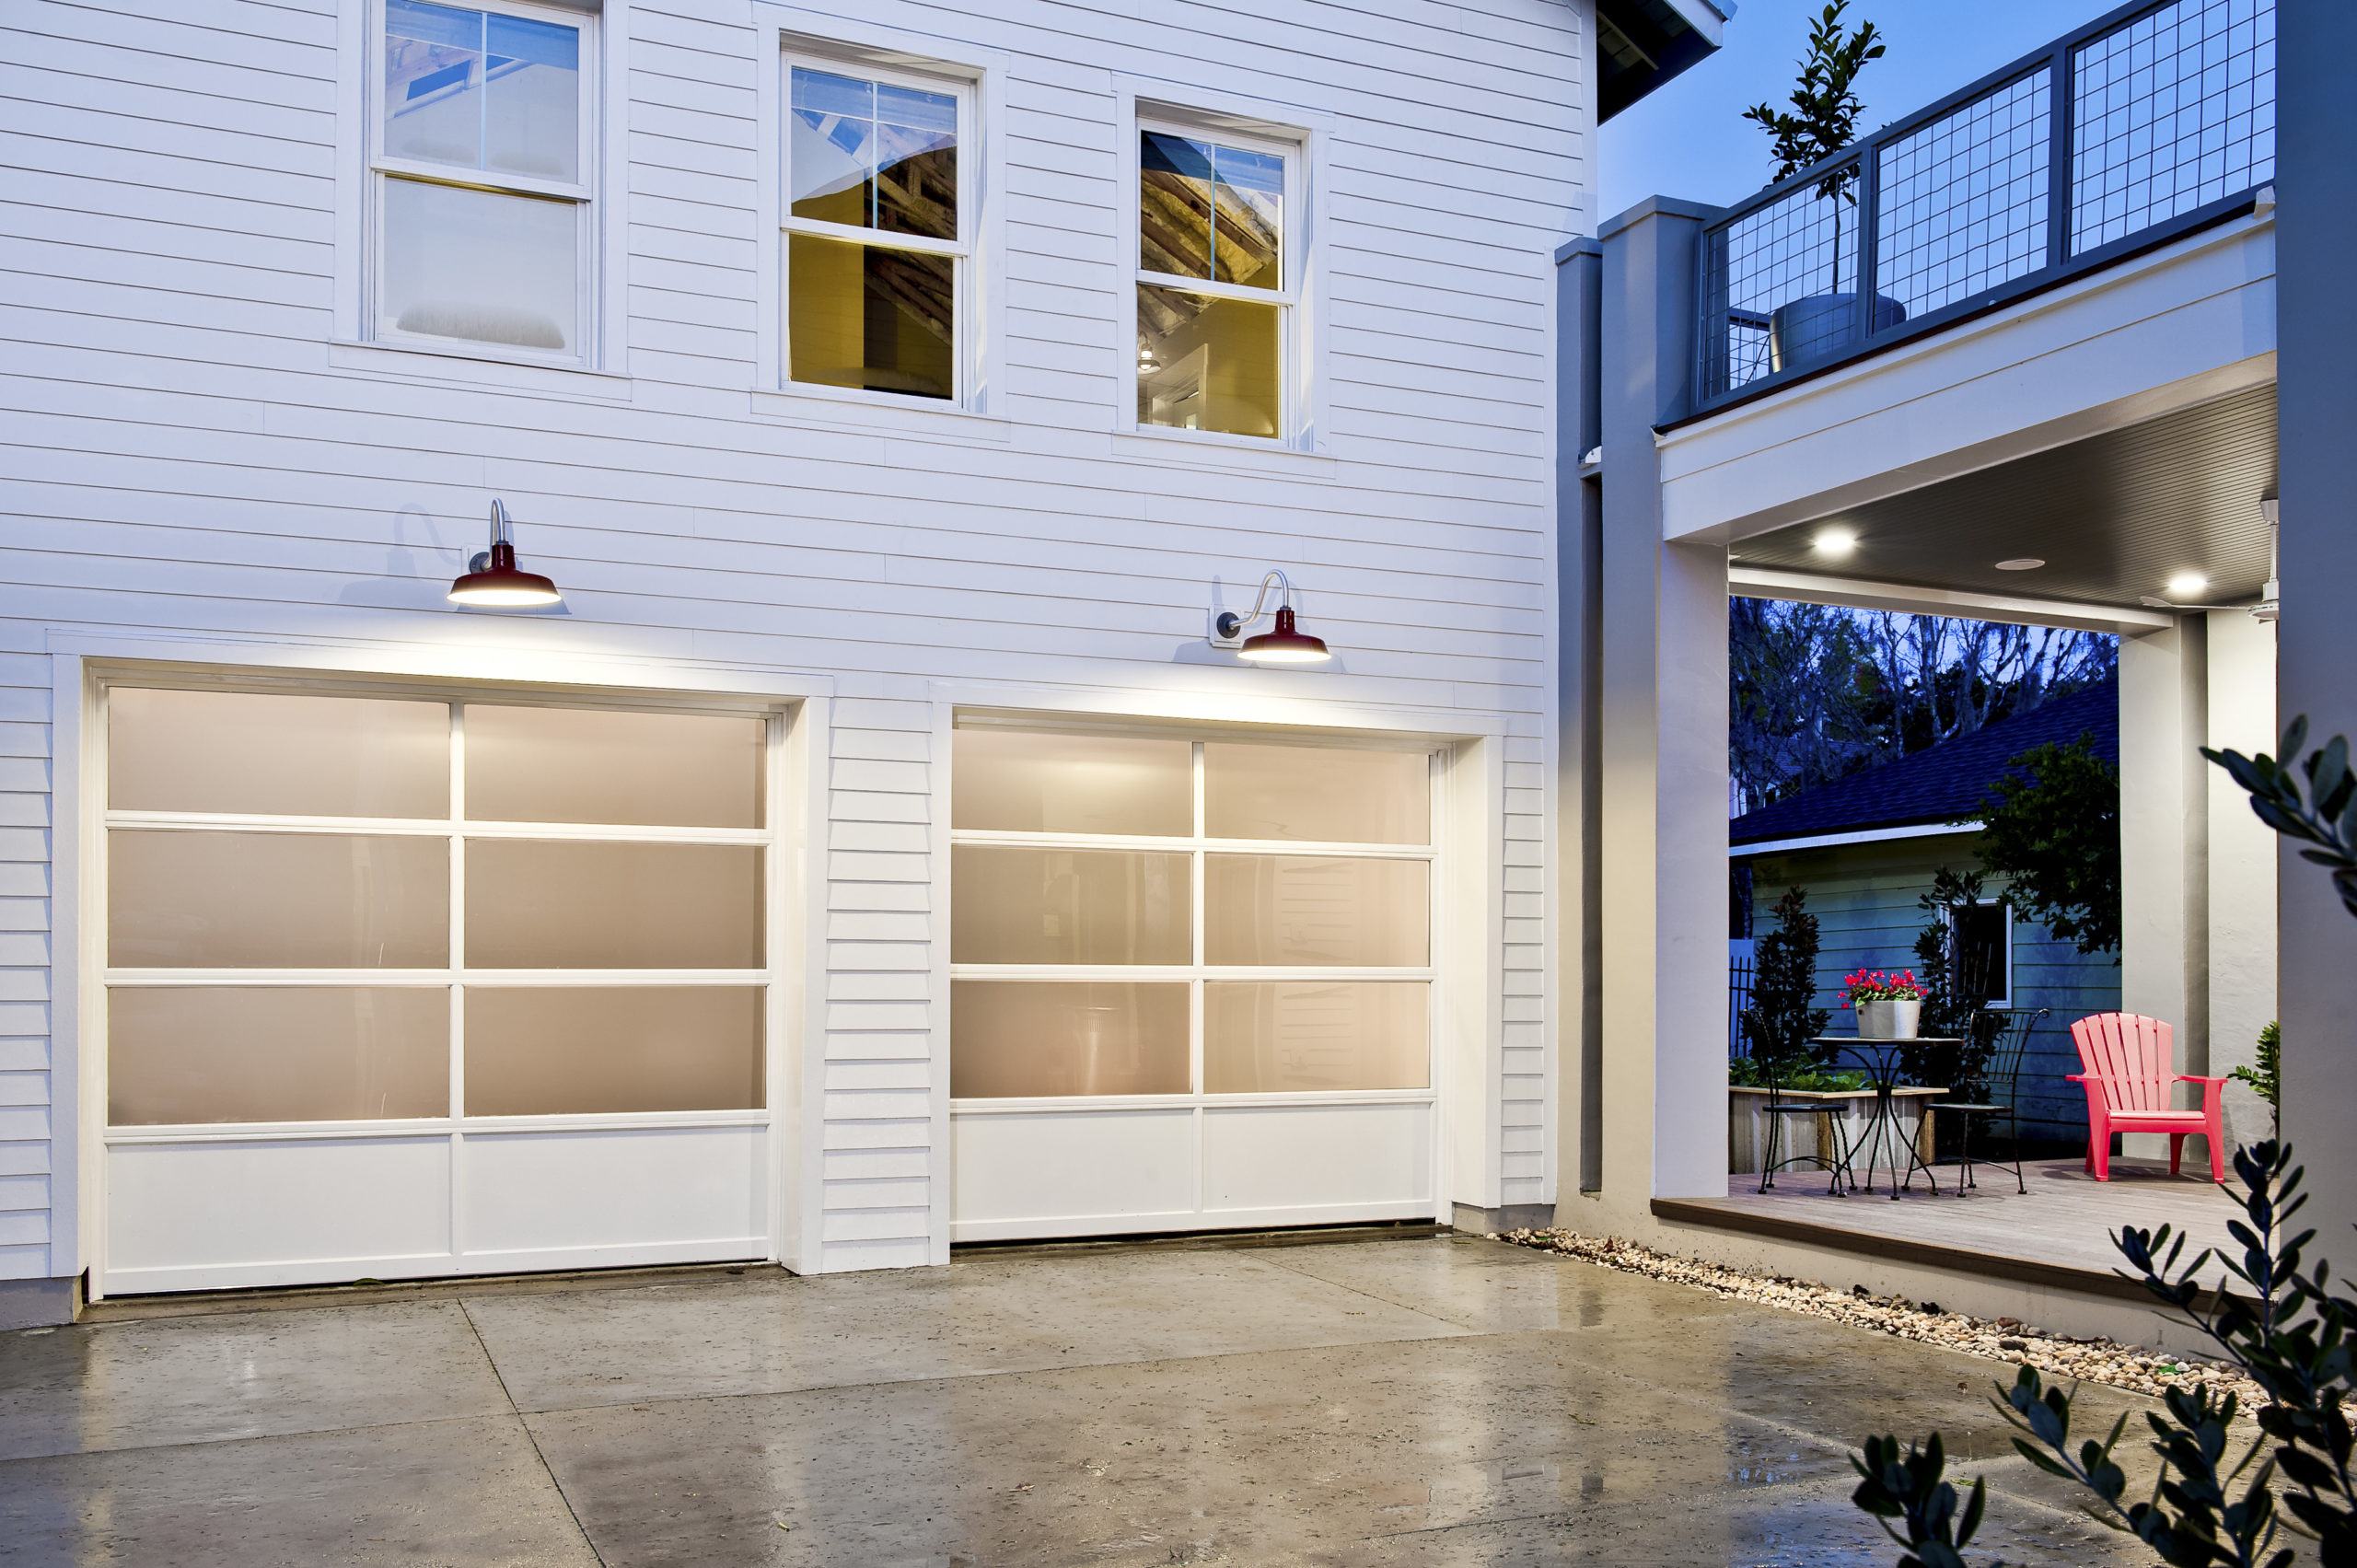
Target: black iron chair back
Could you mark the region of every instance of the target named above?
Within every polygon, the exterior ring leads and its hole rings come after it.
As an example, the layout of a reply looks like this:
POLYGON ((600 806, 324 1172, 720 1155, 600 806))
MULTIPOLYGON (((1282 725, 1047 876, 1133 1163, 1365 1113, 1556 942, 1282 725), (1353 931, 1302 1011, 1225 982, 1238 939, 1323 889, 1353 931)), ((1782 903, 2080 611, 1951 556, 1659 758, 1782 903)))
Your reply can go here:
POLYGON ((2019 1130, 2020 1076, 2033 1030, 2050 1012, 2045 1008, 1983 1008, 1973 1016, 1971 1031, 1975 1044, 1986 1044, 1989 1053, 1981 1073, 1984 1091, 1980 1097, 1959 1097, 1935 1103, 1929 1109, 1955 1112, 1964 1117, 1957 1195, 1975 1186, 1973 1152, 1975 1121, 1993 1123, 2002 1117, 2008 1123, 2010 1163, 2017 1182, 2017 1192, 2026 1194, 2019 1130))

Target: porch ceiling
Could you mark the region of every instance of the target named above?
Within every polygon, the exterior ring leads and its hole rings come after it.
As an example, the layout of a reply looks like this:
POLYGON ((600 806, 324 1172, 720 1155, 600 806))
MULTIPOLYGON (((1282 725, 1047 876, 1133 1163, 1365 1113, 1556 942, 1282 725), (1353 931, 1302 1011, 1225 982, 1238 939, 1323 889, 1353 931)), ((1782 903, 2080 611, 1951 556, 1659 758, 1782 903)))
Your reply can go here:
POLYGON ((2269 384, 1827 517, 1747 539, 1735 548, 1736 565, 1880 583, 2131 608, 2180 572, 2199 572, 2209 580, 2200 601, 2216 604, 2257 599, 2269 574, 2269 539, 2258 502, 2273 493, 2277 462, 2275 388, 2269 384), (1819 534, 1829 528, 1854 531, 1857 546, 1845 557, 1831 558, 1816 549, 1819 534), (2035 570, 1999 571, 1996 562, 2028 557, 2046 562, 2035 570))

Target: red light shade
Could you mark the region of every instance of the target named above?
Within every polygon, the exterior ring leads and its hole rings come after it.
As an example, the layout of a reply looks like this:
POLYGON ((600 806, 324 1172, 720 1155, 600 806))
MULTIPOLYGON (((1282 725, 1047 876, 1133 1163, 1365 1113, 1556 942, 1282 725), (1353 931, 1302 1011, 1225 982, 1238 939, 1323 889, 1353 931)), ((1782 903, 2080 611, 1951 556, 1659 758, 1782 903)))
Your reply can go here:
POLYGON ((1274 631, 1247 639, 1237 652, 1238 658, 1263 664, 1304 664, 1328 661, 1331 656, 1323 640, 1297 632, 1295 612, 1289 605, 1283 605, 1276 610, 1274 631))
POLYGON ((518 569, 513 545, 504 540, 493 543, 487 557, 476 557, 482 563, 454 581, 447 597, 450 602, 470 605, 499 607, 537 606, 562 602, 562 596, 550 577, 518 569))

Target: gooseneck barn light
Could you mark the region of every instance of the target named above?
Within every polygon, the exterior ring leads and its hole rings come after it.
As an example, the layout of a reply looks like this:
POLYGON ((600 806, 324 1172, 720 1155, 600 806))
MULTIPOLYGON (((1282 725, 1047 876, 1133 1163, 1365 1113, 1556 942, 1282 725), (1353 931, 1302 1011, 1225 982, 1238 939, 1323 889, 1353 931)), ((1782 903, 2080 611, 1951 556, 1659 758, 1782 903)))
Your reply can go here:
POLYGON ((1325 662, 1332 656, 1321 639, 1298 632, 1291 601, 1291 586, 1282 570, 1271 570, 1264 577, 1250 614, 1239 617, 1232 611, 1219 613, 1214 621, 1217 644, 1230 644, 1260 617, 1271 586, 1279 589, 1281 597, 1275 614, 1273 631, 1245 639, 1236 650, 1240 659, 1261 664, 1306 664, 1325 662))
POLYGON ((453 582, 447 597, 451 603, 488 607, 526 607, 562 603, 562 596, 550 577, 518 569, 512 540, 512 525, 502 502, 494 498, 492 504, 489 550, 472 557, 467 572, 453 582))

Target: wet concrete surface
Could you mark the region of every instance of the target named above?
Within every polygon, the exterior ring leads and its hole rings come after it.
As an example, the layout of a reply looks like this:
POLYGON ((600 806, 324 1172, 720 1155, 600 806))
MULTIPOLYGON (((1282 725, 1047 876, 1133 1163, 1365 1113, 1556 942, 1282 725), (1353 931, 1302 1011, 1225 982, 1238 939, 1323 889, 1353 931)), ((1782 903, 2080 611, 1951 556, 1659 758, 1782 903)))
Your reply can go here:
MULTIPOLYGON (((1003 1564, 1890 1564, 1899 1555, 1849 1503, 1848 1452, 1868 1433, 1943 1431, 1963 1473, 1991 1478, 1990 1552, 2019 1566, 2140 1562, 2013 1453, 1987 1400, 1997 1365, 1466 1236, 1313 1246, 979 1257, 941 1269, 801 1280, 771 1271, 538 1293, 203 1313, 0 1335, 0 1562, 52 1564, 838 1564, 989 1568, 1003 1564)), ((2140 1402, 2088 1388, 2083 1421, 2140 1402)))

